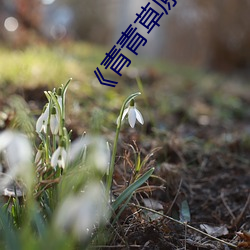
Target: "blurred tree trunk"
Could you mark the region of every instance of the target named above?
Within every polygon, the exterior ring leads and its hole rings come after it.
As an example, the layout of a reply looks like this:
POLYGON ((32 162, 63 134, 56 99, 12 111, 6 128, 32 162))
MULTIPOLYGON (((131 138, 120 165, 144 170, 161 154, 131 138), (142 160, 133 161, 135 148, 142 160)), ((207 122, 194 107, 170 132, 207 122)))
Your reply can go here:
POLYGON ((40 31, 41 23, 42 20, 41 15, 41 5, 40 1, 36 0, 15 0, 16 10, 16 18, 18 19, 19 25, 18 33, 19 37, 19 41, 20 45, 23 45, 28 44, 39 35, 40 39, 42 35, 40 31))
POLYGON ((19 23, 24 29, 28 30, 32 30, 38 32, 40 28, 41 20, 41 13, 40 8, 41 10, 41 5, 40 1, 36 0, 16 0, 15 2, 16 6, 17 18, 19 21, 19 23))
POLYGON ((112 6, 115 2, 111 0, 94 0, 96 1, 90 0, 74 0, 68 1, 70 0, 64 0, 64 2, 69 3, 71 8, 72 8, 74 13, 75 19, 74 23, 75 37, 78 39, 85 39, 89 41, 104 44, 106 44, 112 40, 112 24, 109 17, 113 15, 112 6))
POLYGON ((207 26, 209 35, 209 48, 210 52, 208 62, 211 67, 226 71, 234 69, 240 69, 245 68, 250 65, 250 19, 250 4, 249 0, 241 0, 240 2, 235 0, 223 0, 217 1, 212 1, 214 4, 212 12, 210 21, 207 26))
POLYGON ((250 0, 208 0, 187 0, 184 2, 179 1, 178 4, 168 17, 168 26, 166 34, 168 43, 166 46, 166 57, 179 62, 200 64, 209 68, 227 71, 242 69, 247 69, 250 65, 250 14, 250 0))

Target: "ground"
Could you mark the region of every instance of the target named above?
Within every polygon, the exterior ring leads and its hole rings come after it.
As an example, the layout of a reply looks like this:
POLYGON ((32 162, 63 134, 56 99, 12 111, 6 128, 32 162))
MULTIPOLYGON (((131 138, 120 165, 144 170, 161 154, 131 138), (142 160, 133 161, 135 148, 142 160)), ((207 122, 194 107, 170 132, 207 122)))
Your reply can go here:
MULTIPOLYGON (((2 109, 10 117, 1 119, 1 130, 9 126, 8 120, 14 116, 10 101, 14 93, 25 97, 33 117, 37 117, 45 102, 43 91, 56 87, 68 80, 65 78, 74 77, 68 91, 67 126, 73 130, 73 139, 84 132, 91 133, 98 131, 112 144, 115 131, 115 121, 122 103, 126 96, 139 90, 143 93, 136 101, 138 109, 143 113, 145 123, 142 127, 139 123, 132 130, 125 121, 121 131, 113 191, 114 195, 119 194, 135 174, 134 160, 140 151, 141 160, 148 156, 148 160, 141 171, 145 171, 150 167, 155 167, 155 171, 149 182, 136 193, 120 217, 112 232, 113 237, 104 249, 226 249, 233 248, 160 215, 163 214, 181 221, 189 220, 187 224, 236 246, 241 241, 250 245, 249 238, 240 240, 236 232, 250 231, 250 94, 249 76, 237 73, 223 74, 162 62, 143 63, 135 60, 134 69, 126 69, 116 88, 110 88, 99 85, 95 80, 93 71, 99 64, 105 52, 104 48, 96 48, 86 44, 65 45, 55 48, 29 48, 22 52, 12 52, 2 48, 2 54, 9 58, 17 56, 20 60, 7 71, 2 64, 0 102, 2 109), (137 70, 143 85, 136 83, 132 73, 137 70), (144 206, 157 211, 161 214, 155 214, 139 206, 144 206), (60 64, 55 68, 53 63, 60 59, 60 64), (150 152, 155 153, 149 157, 150 152)), ((109 74, 110 79, 117 76, 109 74)))

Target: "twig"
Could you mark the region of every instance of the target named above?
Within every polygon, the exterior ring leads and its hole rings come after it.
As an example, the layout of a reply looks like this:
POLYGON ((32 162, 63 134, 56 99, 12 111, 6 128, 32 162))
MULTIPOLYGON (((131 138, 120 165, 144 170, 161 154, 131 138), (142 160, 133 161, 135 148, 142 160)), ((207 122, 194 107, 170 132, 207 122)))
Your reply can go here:
POLYGON ((221 196, 222 201, 224 205, 228 211, 231 216, 234 222, 236 219, 236 218, 233 213, 229 206, 228 205, 226 201, 224 196, 224 192, 222 191, 220 196, 221 196))
POLYGON ((187 222, 184 222, 185 230, 185 234, 184 247, 185 250, 187 249, 187 222))
POLYGON ((237 226, 238 222, 239 223, 247 209, 249 205, 250 201, 250 194, 249 194, 246 202, 244 207, 239 215, 238 217, 237 215, 237 219, 236 217, 234 221, 233 221, 235 226, 237 226))
POLYGON ((182 185, 182 181, 184 180, 181 179, 179 184, 178 189, 174 198, 174 199, 171 204, 167 212, 168 215, 171 211, 172 209, 172 208, 175 203, 180 192, 181 187, 182 185))
POLYGON ((172 218, 172 217, 165 215, 152 209, 139 205, 133 204, 133 203, 128 205, 133 206, 138 208, 143 209, 144 209, 153 213, 157 214, 177 223, 187 227, 188 228, 198 232, 212 239, 220 242, 229 246, 233 248, 237 248, 237 246, 233 244, 217 238, 206 233, 200 230, 189 225, 185 222, 182 222, 172 218))

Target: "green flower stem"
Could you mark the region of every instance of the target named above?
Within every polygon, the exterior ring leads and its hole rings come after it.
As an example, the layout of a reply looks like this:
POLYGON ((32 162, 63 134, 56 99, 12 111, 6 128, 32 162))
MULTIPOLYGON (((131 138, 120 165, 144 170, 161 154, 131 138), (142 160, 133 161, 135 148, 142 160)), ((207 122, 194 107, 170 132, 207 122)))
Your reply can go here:
POLYGON ((107 191, 108 195, 111 190, 113 180, 113 176, 114 170, 115 160, 117 149, 119 135, 121 126, 122 116, 124 112, 126 105, 133 99, 137 96, 141 94, 140 92, 136 92, 138 93, 131 94, 124 102, 121 108, 119 116, 116 130, 116 134, 114 142, 114 144, 111 161, 108 175, 107 180, 107 191))
POLYGON ((56 135, 52 135, 52 141, 53 145, 52 143, 53 147, 53 153, 56 149, 56 135))
POLYGON ((46 159, 46 163, 47 165, 50 161, 49 157, 51 148, 50 147, 50 139, 48 131, 50 130, 50 117, 52 109, 52 102, 50 97, 49 99, 49 96, 47 92, 45 92, 45 94, 49 102, 48 104, 49 106, 49 114, 46 132, 45 137, 45 151, 46 159))
POLYGON ((66 128, 64 126, 63 129, 63 137, 65 140, 65 148, 66 150, 69 149, 70 143, 71 143, 70 136, 66 128))
POLYGON ((65 125, 65 99, 66 93, 68 86, 72 79, 71 77, 65 85, 64 87, 63 85, 62 94, 62 127, 66 126, 65 125))

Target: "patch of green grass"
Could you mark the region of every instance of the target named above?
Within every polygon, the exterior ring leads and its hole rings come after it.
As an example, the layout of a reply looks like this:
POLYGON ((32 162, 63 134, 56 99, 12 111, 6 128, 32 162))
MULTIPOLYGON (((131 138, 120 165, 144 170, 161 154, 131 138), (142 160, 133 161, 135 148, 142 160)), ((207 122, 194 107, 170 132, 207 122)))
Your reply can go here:
MULTIPOLYGON (((237 94, 235 97, 234 85, 230 84, 225 76, 212 72, 207 72, 203 69, 190 66, 179 65, 161 60, 148 60, 138 57, 130 57, 132 62, 130 68, 124 68, 122 72, 123 76, 119 77, 110 70, 105 70, 100 64, 106 53, 110 48, 82 42, 68 42, 65 43, 47 46, 43 45, 34 46, 30 46, 22 50, 15 50, 0 45, 0 84, 4 88, 12 85, 20 87, 27 87, 31 86, 34 88, 39 85, 47 85, 49 88, 54 87, 66 82, 69 78, 73 78, 69 96, 69 109, 75 105, 79 105, 80 109, 80 113, 74 115, 78 117, 85 118, 85 125, 91 125, 92 120, 87 118, 95 113, 97 107, 101 108, 103 113, 104 121, 108 120, 108 127, 114 125, 118 111, 123 99, 128 95, 139 90, 135 79, 130 79, 125 72, 132 69, 132 67, 139 69, 139 73, 142 78, 142 86, 144 94, 137 104, 147 112, 148 116, 158 120, 162 119, 163 124, 171 124, 169 115, 173 115, 177 114, 179 120, 184 122, 187 114, 193 114, 193 107, 197 108, 197 103, 201 103, 207 105, 211 110, 211 117, 223 120, 244 117, 246 109, 243 108, 243 103, 240 97, 248 91, 237 90, 237 94), (112 88, 100 85, 94 74, 94 70, 99 66, 105 78, 119 81, 117 87, 112 88), (156 77, 146 76, 145 78, 144 72, 148 70, 152 69, 156 77), (145 106, 145 99, 148 104, 145 106), (87 105, 88 110, 84 109, 87 105)), ((242 89, 246 89, 247 85, 242 85, 242 89)))
POLYGON ((90 68, 95 69, 94 65, 98 64, 103 53, 100 53, 100 49, 96 49, 87 44, 81 43, 73 43, 69 45, 57 46, 45 46, 41 45, 28 47, 22 50, 15 50, 0 46, 0 53, 1 57, 0 66, 0 84, 5 83, 9 83, 17 85, 28 86, 32 85, 33 86, 44 84, 54 86, 65 81, 71 77, 80 81, 86 81, 87 75, 86 71, 90 72, 90 68))

